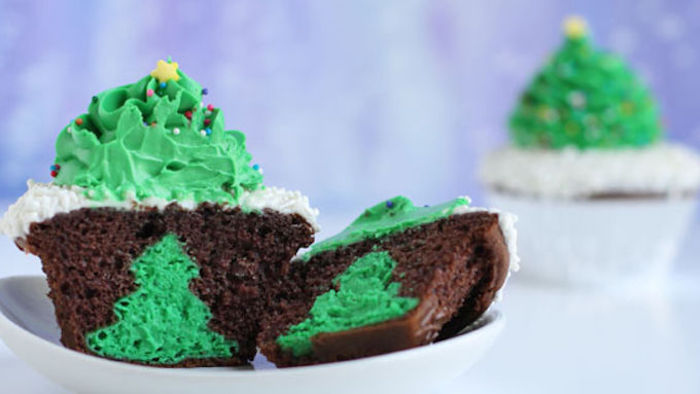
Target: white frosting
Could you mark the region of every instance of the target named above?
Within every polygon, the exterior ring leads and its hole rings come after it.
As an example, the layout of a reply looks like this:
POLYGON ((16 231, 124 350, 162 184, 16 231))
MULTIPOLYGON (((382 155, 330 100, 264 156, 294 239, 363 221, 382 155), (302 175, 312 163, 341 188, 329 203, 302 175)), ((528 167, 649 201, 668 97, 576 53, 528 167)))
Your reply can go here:
POLYGON ((261 210, 267 208, 286 214, 298 214, 304 218, 313 228, 316 232, 321 231, 316 219, 319 214, 319 210, 311 207, 307 196, 298 191, 288 191, 282 188, 270 187, 250 192, 246 192, 240 197, 240 205, 246 209, 255 210, 261 210))
POLYGON ((700 155, 680 145, 666 144, 659 144, 647 148, 606 150, 592 149, 581 151, 575 149, 553 150, 533 150, 508 147, 498 150, 487 155, 480 170, 481 179, 490 187, 520 194, 539 197, 568 198, 582 198, 601 193, 643 193, 666 194, 676 196, 694 192, 700 188, 700 155))
MULTIPOLYGON (((123 201, 97 201, 87 198, 84 194, 84 189, 76 186, 60 186, 52 184, 36 183, 30 180, 28 184, 28 191, 23 195, 11 206, 0 221, 0 232, 14 239, 22 238, 28 234, 31 223, 44 221, 59 213, 64 213, 83 208, 111 207, 121 209, 140 209, 153 207, 161 209, 174 202, 185 209, 193 209, 198 205, 193 201, 173 201, 157 198, 148 198, 137 202, 132 194, 123 201)), ((320 229, 316 219, 319 214, 318 210, 310 207, 308 198, 297 191, 288 191, 282 188, 268 187, 267 188, 250 192, 244 192, 240 199, 240 205, 243 209, 260 210, 267 208, 286 214, 299 214, 311 225, 317 233, 320 229)), ((231 209, 237 207, 233 205, 224 205, 231 209)))

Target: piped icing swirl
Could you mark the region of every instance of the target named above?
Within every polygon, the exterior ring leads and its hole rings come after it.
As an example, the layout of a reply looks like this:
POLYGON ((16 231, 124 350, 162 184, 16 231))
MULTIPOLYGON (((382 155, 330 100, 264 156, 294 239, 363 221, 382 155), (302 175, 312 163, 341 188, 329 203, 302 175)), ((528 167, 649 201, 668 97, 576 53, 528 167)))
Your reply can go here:
POLYGON ((246 151, 244 134, 238 131, 225 130, 223 115, 219 109, 202 105, 202 87, 177 68, 177 63, 160 61, 155 71, 135 83, 107 90, 93 97, 86 114, 80 115, 61 131, 56 142, 55 185, 83 187, 90 199, 123 201, 131 196, 138 200, 153 198, 182 201, 237 203, 244 191, 253 191, 262 187, 262 173, 250 165, 251 155, 246 151))
POLYGON ((601 148, 644 147, 661 140, 662 132, 657 106, 650 92, 627 65, 616 55, 599 50, 592 45, 584 21, 576 16, 565 21, 565 39, 563 44, 538 73, 523 93, 509 121, 510 135, 513 145, 522 148, 559 149, 574 147, 580 149, 601 148))

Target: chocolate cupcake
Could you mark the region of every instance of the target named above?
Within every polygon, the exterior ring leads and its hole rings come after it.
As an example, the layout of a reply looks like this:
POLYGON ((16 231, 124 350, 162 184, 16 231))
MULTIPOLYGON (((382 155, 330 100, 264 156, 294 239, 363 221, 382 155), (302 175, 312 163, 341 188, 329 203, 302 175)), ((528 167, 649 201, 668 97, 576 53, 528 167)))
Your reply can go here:
POLYGON ((93 97, 87 112, 74 119, 58 134, 50 184, 29 182, 29 190, 12 205, 0 223, 0 231, 13 239, 22 250, 40 256, 48 281, 63 344, 74 350, 121 361, 158 366, 213 366, 246 364, 256 353, 255 338, 268 297, 269 282, 276 282, 289 268, 289 262, 299 248, 311 245, 316 228, 316 212, 301 193, 263 186, 261 168, 250 164, 251 156, 246 150, 244 134, 226 129, 220 109, 202 104, 203 87, 179 70, 176 62, 160 61, 154 71, 137 82, 105 91, 93 97))

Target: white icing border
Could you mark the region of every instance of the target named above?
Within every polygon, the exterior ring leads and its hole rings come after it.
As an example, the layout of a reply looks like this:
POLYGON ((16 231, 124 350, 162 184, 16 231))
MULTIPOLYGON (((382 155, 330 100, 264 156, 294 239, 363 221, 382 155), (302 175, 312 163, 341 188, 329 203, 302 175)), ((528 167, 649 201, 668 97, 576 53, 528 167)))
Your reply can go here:
POLYGON ((558 151, 553 150, 521 149, 514 147, 506 147, 490 153, 485 158, 480 169, 480 177, 489 187, 506 191, 535 197, 568 198, 583 198, 600 193, 650 193, 667 194, 672 197, 695 192, 700 188, 700 155, 689 149, 677 144, 663 143, 640 149, 612 149, 608 150, 592 149, 581 151, 569 148, 558 151))
MULTIPOLYGON (((161 209, 174 202, 185 209, 193 209, 198 205, 193 201, 173 201, 157 198, 148 198, 137 202, 133 196, 129 196, 123 201, 114 201, 110 200, 98 201, 88 199, 84 194, 84 189, 76 186, 60 186, 49 183, 36 183, 29 179, 27 192, 8 208, 8 210, 0 221, 0 232, 14 239, 25 237, 29 232, 29 228, 32 223, 44 221, 60 213, 64 213, 83 208, 89 208, 108 207, 122 209, 140 209, 153 207, 161 209)), ((311 225, 315 232, 321 231, 316 219, 319 214, 318 210, 310 207, 308 198, 297 191, 288 191, 282 188, 266 187, 267 188, 249 192, 244 192, 240 199, 239 205, 225 205, 231 209, 240 206, 245 209, 260 210, 267 208, 286 214, 299 214, 311 225)))

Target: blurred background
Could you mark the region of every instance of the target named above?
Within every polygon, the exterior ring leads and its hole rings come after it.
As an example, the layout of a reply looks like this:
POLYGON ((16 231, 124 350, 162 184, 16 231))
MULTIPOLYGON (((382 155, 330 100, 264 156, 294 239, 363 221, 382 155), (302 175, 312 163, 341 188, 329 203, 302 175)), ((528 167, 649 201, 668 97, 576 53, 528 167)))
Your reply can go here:
POLYGON ((106 89, 135 81, 150 72, 158 59, 171 55, 184 71, 210 90, 206 100, 223 109, 227 128, 245 131, 254 162, 263 166, 267 184, 302 190, 326 216, 354 217, 362 208, 397 194, 405 194, 418 203, 434 203, 467 193, 483 204, 475 170, 482 154, 506 141, 506 119, 521 89, 562 40, 561 20, 573 12, 587 18, 597 44, 622 54, 653 89, 661 105, 670 138, 700 147, 700 42, 700 1, 574 1, 540 0, 535 7, 531 1, 313 1, 4 1, 0 2, 0 73, 3 77, 0 101, 3 114, 0 124, 0 210, 26 190, 26 178, 48 182, 56 134, 72 118, 85 111, 92 95, 106 89))
MULTIPOLYGON (((264 167, 266 184, 302 190, 321 211, 322 238, 331 235, 366 207, 396 194, 408 195, 418 204, 433 204, 468 193, 478 205, 486 204, 475 172, 482 155, 506 142, 506 121, 519 93, 537 70, 562 41, 561 20, 570 13, 586 17, 598 45, 621 54, 653 89, 659 102, 669 138, 700 148, 700 0, 462 1, 430 0, 276 1, 14 1, 0 0, 0 109, 0 213, 26 190, 26 180, 49 181, 56 134, 75 116, 86 111, 91 96, 106 89, 138 80, 152 70, 157 60, 171 56, 186 73, 210 90, 206 100, 224 111, 227 128, 245 131, 254 162, 264 167)), ((525 286, 515 274, 497 308, 508 317, 508 327, 494 349, 470 374, 456 379, 443 393, 575 392, 700 393, 699 282, 700 222, 697 218, 676 265, 670 287, 618 294, 525 286)), ((0 392, 63 392, 16 359, 0 341, 0 392)), ((10 240, 0 236, 0 276, 41 273, 37 258, 19 253, 10 240)))

